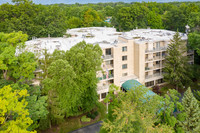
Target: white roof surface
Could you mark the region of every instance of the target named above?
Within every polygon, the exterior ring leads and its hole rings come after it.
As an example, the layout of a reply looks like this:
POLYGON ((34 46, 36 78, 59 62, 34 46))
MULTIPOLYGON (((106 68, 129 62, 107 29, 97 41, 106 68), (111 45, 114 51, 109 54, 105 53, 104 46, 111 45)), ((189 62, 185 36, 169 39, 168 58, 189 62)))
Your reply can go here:
MULTIPOLYGON (((147 42, 168 41, 174 37, 172 36, 176 33, 175 32, 166 30, 154 29, 140 29, 134 30, 127 32, 116 32, 116 28, 100 27, 89 27, 85 28, 79 28, 67 30, 67 34, 69 34, 73 36, 68 38, 64 37, 52 38, 51 37, 45 38, 39 38, 31 40, 26 42, 26 49, 32 52, 36 52, 38 50, 47 49, 52 54, 55 49, 64 50, 64 51, 68 50, 79 42, 84 41, 87 43, 94 44, 94 45, 98 43, 101 48, 107 48, 116 46, 120 43, 125 43, 117 38, 120 36, 127 39, 134 39, 136 44, 137 43, 142 44, 147 42)), ((183 40, 187 39, 187 35, 182 33, 179 34, 181 35, 183 40)))

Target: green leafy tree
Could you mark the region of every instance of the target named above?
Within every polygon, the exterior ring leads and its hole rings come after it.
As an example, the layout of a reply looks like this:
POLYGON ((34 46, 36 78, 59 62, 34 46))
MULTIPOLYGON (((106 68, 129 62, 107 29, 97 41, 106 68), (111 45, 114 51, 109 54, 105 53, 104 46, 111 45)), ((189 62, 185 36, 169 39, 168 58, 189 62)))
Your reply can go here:
POLYGON ((147 16, 147 22, 148 24, 146 25, 153 29, 162 29, 163 27, 163 23, 160 15, 155 13, 155 11, 150 11, 147 16))
POLYGON ((96 91, 98 80, 96 77, 96 72, 100 70, 101 70, 102 58, 101 60, 102 53, 102 49, 98 46, 100 45, 86 44, 86 42, 80 42, 69 50, 69 51, 66 52, 66 59, 69 63, 73 69, 75 73, 76 77, 75 76, 76 83, 80 91, 79 92, 81 96, 80 99, 81 104, 79 106, 82 111, 89 111, 94 108, 97 102, 98 102, 97 91, 96 91))
POLYGON ((190 47, 192 49, 197 50, 198 55, 200 55, 200 34, 199 34, 195 32, 191 33, 188 35, 189 48, 190 47))
POLYGON ((11 67, 13 69, 12 73, 12 77, 13 77, 19 82, 27 82, 33 79, 34 77, 34 72, 36 68, 37 64, 35 57, 35 56, 32 52, 28 52, 26 51, 17 56, 17 63, 16 65, 11 67))
POLYGON ((176 89, 181 88, 183 87, 186 82, 188 83, 192 81, 188 75, 188 71, 189 69, 187 61, 187 57, 182 54, 186 52, 186 47, 184 42, 181 41, 181 38, 178 32, 176 32, 176 33, 171 41, 172 42, 168 45, 167 52, 167 56, 165 62, 165 68, 162 70, 165 72, 164 76, 164 80, 175 87, 176 89))
POLYGON ((28 103, 26 102, 25 98, 28 94, 27 95, 27 90, 20 90, 22 91, 16 90, 13 92, 11 87, 10 86, 6 86, 0 89, 0 100, 1 104, 0 109, 0 132, 2 133, 6 133, 13 132, 13 133, 17 132, 30 133, 34 133, 32 132, 27 130, 28 128, 32 123, 33 122, 29 116, 29 113, 26 107, 28 103))
POLYGON ((76 84, 75 80, 76 76, 72 68, 67 61, 60 59, 52 63, 48 69, 48 78, 44 80, 44 87, 47 91, 48 93, 50 112, 54 118, 54 119, 58 119, 60 120, 64 118, 64 116, 70 116, 76 114, 78 111, 80 99, 81 96, 80 95, 79 89, 76 84), (62 110, 61 112, 60 112, 57 110, 62 110), (60 114, 62 112, 61 116, 60 114))
POLYGON ((180 98, 181 94, 179 93, 174 89, 170 89, 168 93, 166 94, 165 95, 162 101, 163 104, 159 114, 160 118, 160 122, 159 123, 167 124, 169 126, 176 130, 183 131, 183 130, 178 123, 178 121, 183 119, 185 118, 185 114, 184 113, 180 113, 182 112, 184 108, 180 101, 180 98))
POLYGON ((51 57, 52 55, 46 51, 48 50, 46 48, 43 52, 43 58, 39 59, 39 68, 44 72, 39 74, 43 77, 43 79, 47 78, 48 74, 48 68, 52 62, 51 57))
POLYGON ((83 26, 88 27, 90 27, 94 25, 92 24, 96 21, 97 22, 101 22, 102 20, 100 16, 97 11, 94 10, 90 8, 91 9, 89 9, 84 12, 83 21, 83 26))
MULTIPOLYGON (((6 81, 9 77, 13 76, 13 70, 15 66, 16 66, 18 61, 19 61, 18 58, 15 53, 17 48, 19 53, 24 46, 24 43, 27 39, 28 36, 26 34, 22 34, 22 32, 14 32, 9 34, 1 33, 0 36, 0 46, 1 44, 0 51, 0 71, 1 69, 3 73, 3 77, 6 81)), ((24 76, 28 76, 26 75, 21 75, 24 76)))
POLYGON ((199 132, 200 130, 200 110, 198 102, 194 96, 193 95, 190 88, 188 88, 184 95, 183 100, 182 98, 182 103, 184 107, 184 112, 186 113, 186 117, 184 121, 180 121, 180 123, 182 127, 185 131, 186 132, 191 133, 195 132, 199 132))
POLYGON ((81 27, 83 23, 81 19, 77 17, 75 17, 73 16, 72 18, 68 19, 66 23, 67 23, 67 28, 77 28, 81 27))
POLYGON ((178 29, 182 32, 186 31, 185 30, 185 25, 187 24, 187 20, 186 15, 184 12, 185 9, 181 9, 175 6, 173 6, 171 10, 167 11, 163 14, 163 21, 166 29, 172 30, 176 31, 178 29))
POLYGON ((41 91, 39 86, 37 87, 29 87, 28 89, 30 96, 26 97, 26 100, 28 103, 27 107, 26 107, 29 111, 29 116, 33 121, 32 125, 28 128, 31 129, 32 129, 32 130, 43 126, 40 121, 42 120, 40 119, 47 119, 48 115, 49 111, 48 113, 47 106, 47 98, 49 97, 45 96, 41 96, 41 91))
POLYGON ((142 86, 138 87, 133 89, 135 90, 131 90, 125 93, 121 92, 118 92, 118 96, 115 96, 109 93, 108 97, 114 102, 114 105, 111 101, 112 111, 113 119, 108 119, 104 120, 102 127, 102 129, 107 130, 105 131, 111 133, 130 132, 156 132, 173 132, 172 128, 164 124, 155 125, 155 124, 158 120, 158 118, 155 112, 159 112, 160 104, 160 97, 156 95, 154 96, 150 96, 146 95, 147 91, 149 91, 148 89, 142 86))

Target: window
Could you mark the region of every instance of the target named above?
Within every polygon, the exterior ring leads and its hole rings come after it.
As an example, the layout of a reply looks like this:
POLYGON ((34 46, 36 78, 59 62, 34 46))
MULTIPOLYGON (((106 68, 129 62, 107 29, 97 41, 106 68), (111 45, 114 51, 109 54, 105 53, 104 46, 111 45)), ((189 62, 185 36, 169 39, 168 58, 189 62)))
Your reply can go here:
POLYGON ((123 46, 125 47, 122 47, 122 52, 127 51, 127 46, 123 46))
POLYGON ((102 99, 106 98, 106 93, 102 93, 101 96, 102 99))
POLYGON ((160 56, 160 53, 156 53, 156 56, 160 56))
POLYGON ((128 73, 123 73, 122 76, 123 77, 128 75, 128 73))
POLYGON ((156 47, 159 48, 160 46, 160 42, 156 42, 156 47))
POLYGON ((111 55, 111 48, 107 49, 106 50, 106 55, 111 55))
POLYGON ((122 61, 123 61, 127 60, 127 56, 122 56, 122 61))
POLYGON ((146 87, 153 86, 154 85, 154 81, 149 81, 151 82, 146 82, 145 85, 146 87))
POLYGON ((158 79, 157 82, 157 84, 163 83, 164 82, 163 79, 158 79))
POLYGON ((127 69, 127 64, 123 64, 122 67, 122 69, 127 69))

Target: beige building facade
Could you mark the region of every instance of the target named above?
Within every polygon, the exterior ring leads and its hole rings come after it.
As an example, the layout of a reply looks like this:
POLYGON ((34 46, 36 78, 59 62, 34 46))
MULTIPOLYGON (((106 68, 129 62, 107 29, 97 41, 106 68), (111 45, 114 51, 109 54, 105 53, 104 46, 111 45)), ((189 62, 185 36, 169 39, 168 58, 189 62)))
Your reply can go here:
MULTIPOLYGON (((103 53, 102 57, 103 61, 102 66, 102 71, 97 72, 97 76, 99 80, 97 91, 100 101, 104 99, 108 93, 109 89, 109 85, 113 83, 120 87, 125 81, 134 79, 138 81, 147 87, 152 87, 156 85, 160 85, 164 83, 163 78, 163 71, 165 60, 166 55, 167 55, 166 51, 171 39, 172 39, 175 32, 166 30, 152 29, 137 29, 127 32, 116 32, 116 28, 96 27, 90 27, 88 28, 80 28, 68 30, 67 33, 73 35, 69 38, 45 38, 35 39, 30 41, 26 43, 30 51, 35 51, 34 47, 36 43, 36 45, 43 49, 47 49, 51 54, 55 49, 64 50, 69 50, 73 46, 79 42, 84 41, 95 45, 98 44, 102 49, 103 53)), ((192 64, 194 63, 194 55, 193 51, 189 50, 187 54, 189 58, 189 63, 192 64)), ((183 33, 180 33, 181 38, 185 45, 187 44, 187 35, 183 33)))

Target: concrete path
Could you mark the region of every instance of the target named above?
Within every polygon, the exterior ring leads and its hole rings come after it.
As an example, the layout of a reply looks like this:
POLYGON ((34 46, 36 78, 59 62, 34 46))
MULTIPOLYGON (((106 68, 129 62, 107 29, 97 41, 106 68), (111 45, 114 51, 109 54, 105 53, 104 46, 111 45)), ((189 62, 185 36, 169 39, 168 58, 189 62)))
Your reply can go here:
POLYGON ((102 121, 100 121, 91 125, 89 125, 85 127, 81 128, 71 132, 69 133, 98 133, 100 130, 101 125, 102 121))

